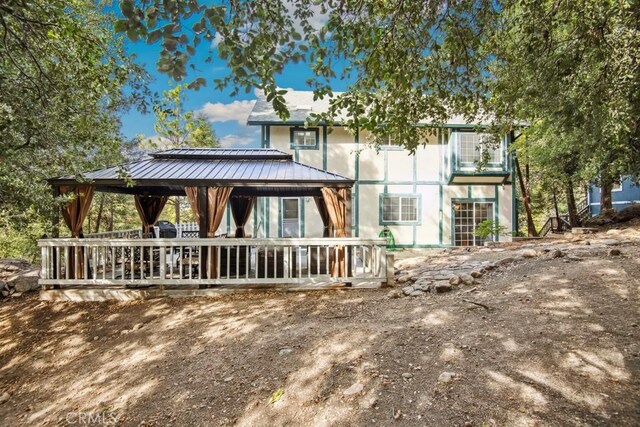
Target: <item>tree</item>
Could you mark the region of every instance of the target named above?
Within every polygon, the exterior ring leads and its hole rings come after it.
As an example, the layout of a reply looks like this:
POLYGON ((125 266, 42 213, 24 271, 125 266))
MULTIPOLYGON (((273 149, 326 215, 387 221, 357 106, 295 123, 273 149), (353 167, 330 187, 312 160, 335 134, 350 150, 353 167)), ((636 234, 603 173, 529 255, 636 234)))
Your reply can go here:
MULTIPOLYGON (((620 174, 640 175, 640 6, 637 0, 587 0, 579 2, 545 0, 533 2, 526 0, 464 0, 456 2, 420 2, 364 0, 295 1, 228 1, 209 6, 186 0, 156 0, 145 2, 121 0, 122 19, 117 26, 131 38, 163 43, 157 68, 177 79, 184 78, 190 61, 202 40, 219 39, 218 53, 231 69, 227 77, 214 81, 217 88, 233 86, 234 92, 260 87, 282 119, 289 116, 283 97, 286 91, 277 87, 276 77, 288 64, 305 61, 311 73, 307 84, 319 98, 330 96, 330 112, 312 118, 329 122, 339 114, 348 117, 347 126, 371 131, 375 135, 391 134, 408 149, 416 149, 421 133, 433 130, 415 124, 425 120, 437 126, 453 114, 462 114, 469 121, 484 115, 495 119, 494 132, 503 134, 527 123, 540 128, 531 135, 544 135, 543 155, 567 164, 555 163, 564 176, 565 196, 573 198, 576 177, 565 178, 570 170, 581 180, 599 181, 607 194, 610 182, 620 174), (349 90, 341 95, 332 94, 329 83, 335 77, 350 79, 349 90), (552 145, 567 144, 554 153, 552 145)), ((191 83, 194 88, 207 83, 201 76, 191 83)), ((603 203, 611 199, 604 193, 603 203)))
POLYGON ((58 207, 46 182, 46 178, 102 166, 119 158, 120 142, 118 114, 133 105, 145 109, 146 75, 123 51, 121 38, 113 35, 113 18, 104 14, 93 2, 37 1, 0 1, 0 124, 0 217, 4 236, 24 230, 37 230, 27 236, 30 244, 44 233, 51 233, 50 219, 58 207))
MULTIPOLYGON (((203 147, 218 147, 219 143, 211 123, 202 115, 192 111, 186 111, 184 107, 184 91, 188 89, 186 85, 178 85, 174 88, 163 92, 163 97, 154 105, 153 109, 156 119, 154 129, 159 139, 147 141, 148 147, 156 149, 160 144, 164 148, 203 147)), ((175 211, 175 222, 180 223, 180 198, 176 197, 174 201, 175 211)))
POLYGON ((568 200, 571 222, 576 222, 572 187, 578 182, 598 181, 603 189, 603 203, 610 202, 611 182, 622 174, 633 174, 637 177, 640 171, 640 8, 637 1, 612 1, 590 0, 579 2, 559 2, 547 0, 538 2, 516 1, 505 2, 500 17, 501 26, 489 49, 497 54, 491 72, 494 77, 488 107, 508 126, 521 121, 529 122, 528 141, 536 146, 532 160, 552 176, 562 175, 568 200))

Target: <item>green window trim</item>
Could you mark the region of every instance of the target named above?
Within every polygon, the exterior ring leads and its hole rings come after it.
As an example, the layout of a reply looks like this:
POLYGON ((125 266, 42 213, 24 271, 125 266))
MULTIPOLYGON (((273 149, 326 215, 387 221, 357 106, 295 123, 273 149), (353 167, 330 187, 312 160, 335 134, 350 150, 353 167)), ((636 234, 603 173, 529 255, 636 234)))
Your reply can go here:
POLYGON ((319 150, 319 128, 315 127, 310 127, 308 128, 296 126, 290 128, 290 149, 309 150, 319 150), (315 136, 315 145, 299 145, 295 143, 295 136, 296 132, 314 132, 315 136))
POLYGON ((506 150, 505 138, 501 138, 499 149, 501 160, 500 162, 488 162, 485 167, 486 167, 485 171, 474 171, 477 166, 477 162, 463 162, 461 152, 461 140, 460 136, 463 134, 476 134, 481 135, 482 133, 475 130, 461 129, 454 132, 453 145, 454 145, 455 163, 451 163, 453 168, 452 173, 461 172, 465 172, 471 175, 475 174, 480 175, 487 172, 491 173, 499 170, 506 171, 508 154, 506 150), (474 168, 474 170, 470 170, 469 168, 474 168))
POLYGON ((379 193, 379 225, 413 226, 418 225, 422 225, 422 194, 418 193, 379 193), (416 220, 405 221, 399 220, 392 220, 390 221, 384 220, 383 213, 383 200, 387 197, 414 198, 416 199, 416 220))

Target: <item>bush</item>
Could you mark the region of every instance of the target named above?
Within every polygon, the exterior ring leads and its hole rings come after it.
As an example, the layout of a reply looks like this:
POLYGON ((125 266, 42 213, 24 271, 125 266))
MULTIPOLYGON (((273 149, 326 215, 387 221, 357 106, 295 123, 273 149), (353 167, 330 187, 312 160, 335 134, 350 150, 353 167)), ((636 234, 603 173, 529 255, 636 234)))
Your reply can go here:
MULTIPOLYGON (((493 221, 489 220, 484 220, 478 224, 477 228, 473 232, 474 236, 478 237, 486 241, 490 236, 494 237, 504 233, 506 227, 498 225, 493 221)), ((493 237, 492 240, 496 240, 493 237)))

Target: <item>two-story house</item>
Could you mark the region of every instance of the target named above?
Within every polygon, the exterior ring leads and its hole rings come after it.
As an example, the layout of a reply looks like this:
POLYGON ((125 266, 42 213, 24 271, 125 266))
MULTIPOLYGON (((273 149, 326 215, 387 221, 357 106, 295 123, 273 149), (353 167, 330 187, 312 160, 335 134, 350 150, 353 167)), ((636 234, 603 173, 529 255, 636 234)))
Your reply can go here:
MULTIPOLYGON (((484 170, 477 171, 475 162, 482 156, 480 145, 483 135, 475 132, 476 125, 453 120, 424 141, 413 155, 394 143, 392 136, 378 151, 370 142, 371 136, 361 132, 354 135, 338 125, 330 128, 324 125, 303 127, 310 112, 320 112, 327 107, 327 101, 313 101, 313 92, 289 91, 285 96, 291 116, 286 122, 282 122, 265 99, 259 99, 248 119, 248 124, 261 127, 261 145, 293 154, 295 161, 351 178, 356 180, 352 195, 353 235, 361 237, 377 237, 385 227, 392 231, 397 247, 436 247, 480 245, 484 242, 472 233, 482 220, 489 219, 504 227, 509 235, 517 222, 511 156, 508 149, 510 142, 508 137, 503 138, 501 146, 489 152, 490 162, 484 170)), ((313 198, 276 198, 257 200, 252 219, 253 235, 259 237, 322 237, 323 227, 313 198)), ((510 240, 509 236, 500 234, 495 240, 510 240)))

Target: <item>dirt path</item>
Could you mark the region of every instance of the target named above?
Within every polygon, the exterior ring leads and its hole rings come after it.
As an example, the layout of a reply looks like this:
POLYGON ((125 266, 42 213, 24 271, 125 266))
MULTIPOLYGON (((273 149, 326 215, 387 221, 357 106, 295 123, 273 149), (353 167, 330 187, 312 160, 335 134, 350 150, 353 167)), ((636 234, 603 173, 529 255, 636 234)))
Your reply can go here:
MULTIPOLYGON (((518 261, 485 274, 473 288, 463 286, 450 293, 395 299, 387 297, 389 290, 316 292, 283 294, 273 292, 181 300, 163 299, 131 303, 41 303, 34 295, 0 303, 0 394, 8 400, 0 405, 0 425, 161 425, 240 425, 244 426, 355 425, 458 426, 571 426, 640 426, 640 280, 640 239, 633 239, 618 246, 623 255, 609 256, 607 250, 585 247, 580 255, 551 259, 543 255, 518 261), (473 301, 488 306, 489 310, 463 300, 473 301)), ((435 254, 428 262, 498 259, 511 252, 435 254)))

